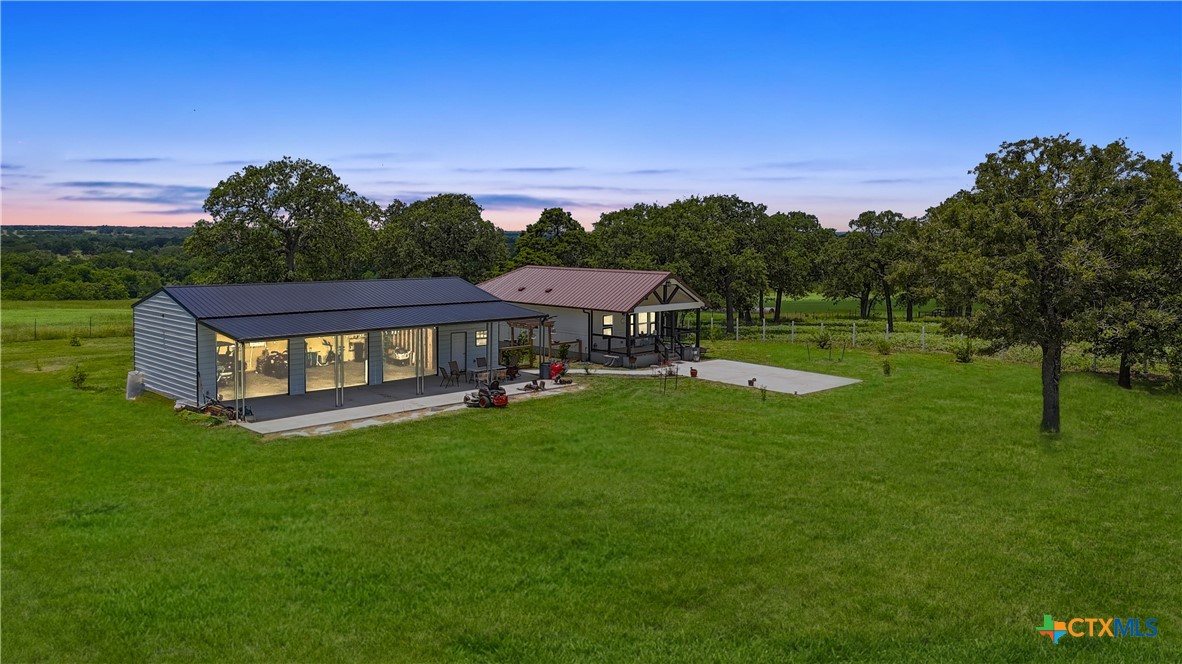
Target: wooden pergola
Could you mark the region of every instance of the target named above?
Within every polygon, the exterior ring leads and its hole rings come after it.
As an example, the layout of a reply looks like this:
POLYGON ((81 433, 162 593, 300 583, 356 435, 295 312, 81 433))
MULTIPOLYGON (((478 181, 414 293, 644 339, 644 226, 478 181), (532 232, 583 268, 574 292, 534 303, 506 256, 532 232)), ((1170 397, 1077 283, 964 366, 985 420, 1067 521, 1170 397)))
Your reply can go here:
POLYGON ((531 340, 535 340, 535 331, 537 331, 536 347, 542 350, 538 354, 539 361, 551 361, 553 346, 552 340, 555 321, 551 319, 518 319, 504 322, 509 326, 511 339, 508 344, 503 343, 498 347, 501 353, 517 351, 532 354, 535 347, 535 343, 517 344, 519 331, 528 331, 531 340), (543 336, 549 342, 543 343, 543 336))

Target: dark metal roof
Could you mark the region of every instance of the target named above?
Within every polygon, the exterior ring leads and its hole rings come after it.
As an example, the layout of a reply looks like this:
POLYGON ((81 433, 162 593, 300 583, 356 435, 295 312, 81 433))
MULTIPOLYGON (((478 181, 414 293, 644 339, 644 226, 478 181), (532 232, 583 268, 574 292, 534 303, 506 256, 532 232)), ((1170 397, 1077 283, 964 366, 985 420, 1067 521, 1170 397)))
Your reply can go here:
POLYGON ((459 277, 438 278, 246 284, 165 286, 164 290, 197 319, 351 310, 356 309, 454 304, 472 302, 495 302, 498 298, 459 277))
POLYGON ((489 301, 446 304, 360 309, 214 318, 203 319, 202 323, 230 337, 241 341, 246 340, 307 336, 464 323, 472 323, 542 317, 540 313, 493 298, 489 301))
POLYGON ((629 312, 669 279, 676 278, 669 272, 613 269, 525 266, 480 284, 481 288, 503 300, 525 304, 586 309, 613 312, 629 312))

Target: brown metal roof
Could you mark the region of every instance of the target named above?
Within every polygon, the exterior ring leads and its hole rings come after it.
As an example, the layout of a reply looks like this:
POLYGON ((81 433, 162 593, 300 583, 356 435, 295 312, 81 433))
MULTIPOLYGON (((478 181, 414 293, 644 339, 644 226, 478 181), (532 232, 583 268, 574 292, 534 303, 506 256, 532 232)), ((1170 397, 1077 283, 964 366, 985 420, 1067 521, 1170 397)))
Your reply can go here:
POLYGON ((614 312, 629 312, 667 280, 674 277, 670 272, 656 271, 533 266, 525 266, 480 284, 480 288, 503 300, 516 303, 575 308, 614 312))

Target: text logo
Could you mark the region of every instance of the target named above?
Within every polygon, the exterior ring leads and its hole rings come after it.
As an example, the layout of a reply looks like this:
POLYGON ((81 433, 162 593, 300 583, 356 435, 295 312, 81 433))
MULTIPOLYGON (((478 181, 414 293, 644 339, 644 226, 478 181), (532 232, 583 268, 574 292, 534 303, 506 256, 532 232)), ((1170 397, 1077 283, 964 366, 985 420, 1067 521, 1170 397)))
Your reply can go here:
POLYGON ((1074 638, 1091 637, 1156 637, 1158 632, 1155 617, 1142 620, 1134 618, 1074 618, 1057 622, 1050 614, 1044 614, 1043 624, 1037 632, 1041 635, 1046 636, 1056 645, 1064 635, 1068 635, 1074 638))

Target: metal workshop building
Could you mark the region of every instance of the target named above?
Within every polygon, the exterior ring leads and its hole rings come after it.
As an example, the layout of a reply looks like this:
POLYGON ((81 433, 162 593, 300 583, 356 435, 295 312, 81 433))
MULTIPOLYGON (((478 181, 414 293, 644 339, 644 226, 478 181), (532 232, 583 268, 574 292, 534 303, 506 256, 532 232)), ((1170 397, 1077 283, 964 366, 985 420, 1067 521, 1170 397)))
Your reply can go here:
POLYGON ((143 373, 145 388, 187 404, 201 405, 215 398, 244 405, 246 399, 279 395, 295 396, 335 390, 337 406, 343 405, 345 389, 414 380, 416 394, 423 392, 425 380, 453 361, 470 372, 484 359, 491 365, 498 356, 499 324, 527 319, 537 323, 546 315, 505 301, 458 277, 436 278, 226 285, 166 286, 133 304, 135 369, 143 373))

